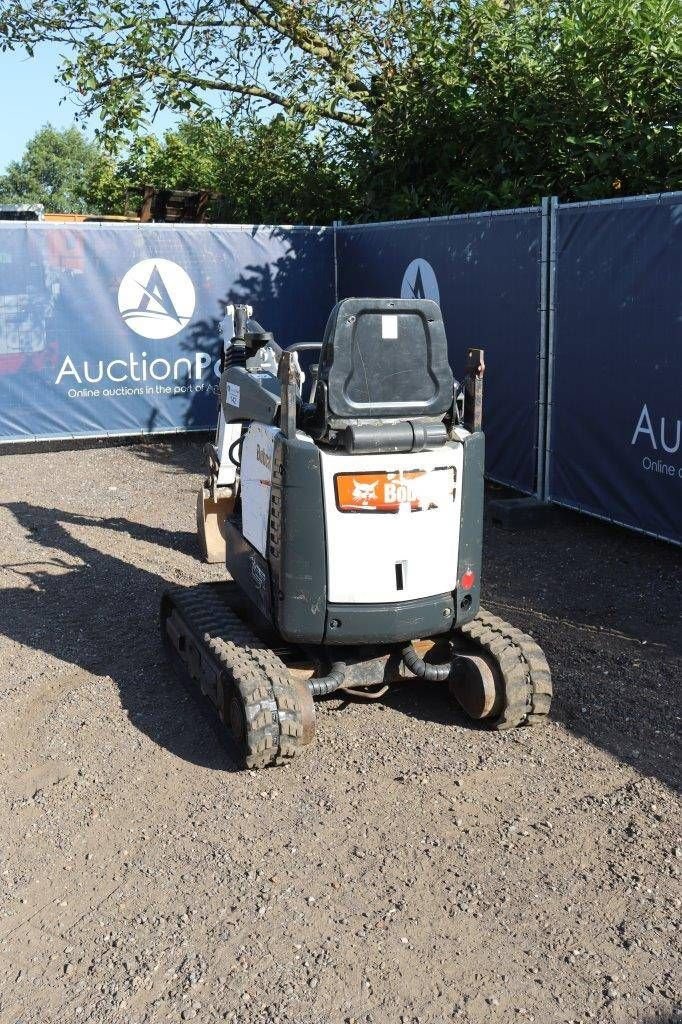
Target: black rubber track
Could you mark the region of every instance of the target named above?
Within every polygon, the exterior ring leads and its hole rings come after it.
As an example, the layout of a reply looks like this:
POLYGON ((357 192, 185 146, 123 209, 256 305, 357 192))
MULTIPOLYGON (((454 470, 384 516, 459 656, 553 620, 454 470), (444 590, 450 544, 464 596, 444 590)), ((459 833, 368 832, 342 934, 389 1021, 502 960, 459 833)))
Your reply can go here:
POLYGON ((226 583, 171 588, 163 593, 161 605, 161 623, 163 637, 182 669, 199 683, 203 692, 215 703, 221 718, 229 731, 229 703, 231 694, 236 690, 243 706, 246 723, 245 743, 241 755, 246 768, 259 768, 287 763, 302 748, 303 718, 298 696, 285 665, 275 653, 267 648, 227 604, 224 598, 226 583), (184 631, 191 637, 197 654, 190 667, 176 651, 166 633, 166 620, 174 611, 181 618, 184 631))
POLYGON ((495 659, 499 668, 504 688, 504 704, 499 716, 488 723, 495 729, 503 730, 522 725, 535 725, 545 721, 549 713, 553 692, 551 674, 545 655, 537 643, 529 636, 481 607, 478 614, 460 629, 461 634, 495 659))

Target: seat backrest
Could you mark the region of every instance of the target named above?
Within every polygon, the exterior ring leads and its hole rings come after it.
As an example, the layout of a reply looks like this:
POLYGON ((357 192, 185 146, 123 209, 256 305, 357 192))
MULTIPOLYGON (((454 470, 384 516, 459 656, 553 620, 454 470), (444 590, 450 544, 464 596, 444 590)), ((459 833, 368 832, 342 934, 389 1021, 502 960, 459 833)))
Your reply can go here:
POLYGON ((430 300, 373 298, 348 298, 337 303, 330 315, 325 332, 319 367, 318 379, 327 385, 329 413, 336 419, 426 417, 443 417, 451 407, 453 398, 453 377, 448 361, 447 344, 441 312, 436 302, 430 300))

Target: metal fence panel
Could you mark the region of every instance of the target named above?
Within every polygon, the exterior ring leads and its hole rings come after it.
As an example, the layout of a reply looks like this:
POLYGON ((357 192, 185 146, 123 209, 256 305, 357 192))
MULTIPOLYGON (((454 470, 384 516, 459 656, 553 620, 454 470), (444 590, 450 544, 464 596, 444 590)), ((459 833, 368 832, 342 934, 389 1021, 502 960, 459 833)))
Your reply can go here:
POLYGON ((226 302, 247 301, 282 344, 319 339, 336 296, 411 295, 437 298, 443 307, 453 368, 462 368, 467 346, 485 347, 487 360, 485 418, 490 476, 526 492, 541 486, 551 500, 676 542, 682 541, 682 477, 679 398, 682 393, 682 311, 680 301, 682 193, 556 207, 556 202, 537 208, 416 221, 323 228, 281 227, 0 223, 0 441, 206 429, 215 423, 219 323, 226 302), (546 401, 548 447, 543 466, 546 401))
POLYGON ((320 339, 334 299, 334 250, 332 229, 301 227, 0 223, 0 441, 124 434, 212 428, 217 416, 215 363, 220 349, 218 326, 227 303, 239 301, 253 305, 256 316, 281 344, 320 339))
POLYGON ((562 206, 556 211, 556 274, 551 346, 552 354, 548 464, 549 498, 556 502, 678 543, 682 542, 682 446, 681 442, 682 354, 682 192, 657 196, 562 206))
POLYGON ((451 364, 456 375, 462 373, 468 346, 484 347, 486 356, 484 427, 486 434, 486 470, 492 478, 529 493, 535 491, 538 442, 542 333, 542 213, 540 207, 415 221, 342 226, 338 231, 339 297, 419 296, 440 300, 446 326, 451 364))

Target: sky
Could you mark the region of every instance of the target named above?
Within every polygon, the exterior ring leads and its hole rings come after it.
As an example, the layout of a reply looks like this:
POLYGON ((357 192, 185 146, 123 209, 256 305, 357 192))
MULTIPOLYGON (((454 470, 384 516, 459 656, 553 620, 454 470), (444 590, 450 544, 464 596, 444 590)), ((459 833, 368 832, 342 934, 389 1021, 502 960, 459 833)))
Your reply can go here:
POLYGON ((37 49, 34 59, 29 58, 22 52, 0 54, 0 94, 5 97, 2 115, 2 130, 0 134, 0 172, 4 172, 9 162, 21 156, 27 141, 41 126, 49 121, 56 127, 62 128, 72 125, 76 108, 72 101, 68 100, 60 106, 59 101, 63 94, 61 88, 53 82, 57 71, 59 47, 46 45, 37 49))
MULTIPOLYGON (((0 120, 0 174, 4 173, 8 163, 22 156, 27 141, 45 124, 49 122, 56 128, 65 128, 74 124, 77 108, 64 86, 53 81, 57 74, 60 53, 64 48, 56 44, 44 44, 36 48, 34 58, 29 58, 22 52, 10 53, 0 53, 0 93, 4 98, 2 116, 0 120)), ((154 129, 156 133, 170 127, 173 122, 172 116, 162 115, 155 123, 154 129)), ((89 136, 93 134, 94 124, 80 124, 89 136)))

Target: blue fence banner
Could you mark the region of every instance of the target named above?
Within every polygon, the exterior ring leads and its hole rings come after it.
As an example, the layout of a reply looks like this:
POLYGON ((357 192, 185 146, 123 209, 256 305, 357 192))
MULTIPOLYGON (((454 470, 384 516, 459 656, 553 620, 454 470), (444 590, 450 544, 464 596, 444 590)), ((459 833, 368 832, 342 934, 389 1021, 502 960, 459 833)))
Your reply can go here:
POLYGON ((680 543, 682 539, 682 193, 562 206, 556 214, 555 290, 551 346, 552 357, 548 476, 550 500, 680 543))
POLYGON ((538 434, 538 408, 540 388, 542 214, 537 208, 383 224, 341 226, 337 235, 339 297, 426 297, 440 301, 447 333, 451 366, 457 378, 463 375, 467 348, 473 346, 485 349, 484 428, 486 435, 486 471, 492 478, 528 493, 535 489, 538 434))
POLYGON ((0 441, 115 435, 211 428, 217 420, 217 378, 215 369, 220 349, 218 327, 228 303, 245 302, 254 307, 254 315, 283 344, 320 340, 334 300, 334 241, 332 228, 240 226, 72 224, 0 222, 0 441))
POLYGON ((484 408, 488 476, 519 490, 682 544, 682 192, 568 205, 543 200, 542 207, 402 222, 316 227, 0 222, 0 442, 212 429, 216 421, 220 325, 227 304, 243 301, 283 347, 297 341, 320 341, 333 302, 344 297, 424 297, 438 300, 443 311, 453 371, 462 376, 467 347, 483 347, 487 361, 484 408))

